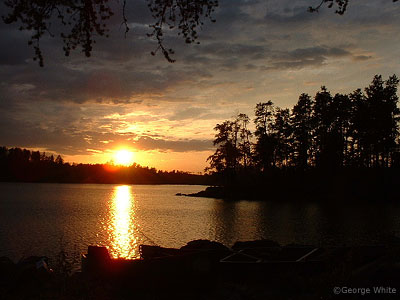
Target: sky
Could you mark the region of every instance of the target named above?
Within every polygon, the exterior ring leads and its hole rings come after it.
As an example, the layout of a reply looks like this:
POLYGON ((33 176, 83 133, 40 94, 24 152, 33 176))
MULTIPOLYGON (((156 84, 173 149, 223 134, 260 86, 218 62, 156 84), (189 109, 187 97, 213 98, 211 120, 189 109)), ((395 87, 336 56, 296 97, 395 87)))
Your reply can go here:
POLYGON ((309 13, 306 8, 319 2, 312 0, 221 0, 213 16, 217 22, 205 21, 199 34, 199 44, 187 45, 172 29, 165 32, 167 46, 173 48, 175 63, 168 63, 159 52, 155 57, 150 54, 156 47, 155 41, 146 36, 153 21, 144 0, 128 1, 126 10, 130 31, 125 39, 119 9, 109 23, 110 38, 98 38, 90 58, 86 58, 79 49, 66 58, 63 53, 61 40, 46 36, 41 42, 45 65, 42 69, 32 59, 34 52, 27 44, 29 32, 19 31, 17 25, 0 25, 0 146, 27 148, 61 155, 65 161, 80 163, 104 163, 113 160, 113 153, 120 149, 129 149, 134 152, 134 160, 138 164, 164 170, 178 170, 201 173, 207 165, 206 158, 215 151, 212 143, 215 125, 233 117, 239 113, 246 113, 253 119, 255 104, 270 100, 280 108, 292 108, 301 93, 315 94, 323 84, 332 93, 348 93, 368 85, 375 74, 381 74, 385 80, 392 74, 400 75, 400 4, 387 0, 351 0, 345 15, 341 16, 334 13, 334 9, 324 8, 317 13, 309 13))

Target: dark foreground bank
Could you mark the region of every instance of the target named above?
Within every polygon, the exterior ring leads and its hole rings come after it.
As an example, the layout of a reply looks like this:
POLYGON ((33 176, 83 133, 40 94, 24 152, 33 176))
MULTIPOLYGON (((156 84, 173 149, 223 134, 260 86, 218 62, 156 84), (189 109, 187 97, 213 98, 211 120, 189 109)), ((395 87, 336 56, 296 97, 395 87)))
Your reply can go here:
POLYGON ((197 239, 178 249, 141 245, 141 259, 135 260, 111 259, 106 248, 89 246, 87 255, 82 256, 82 271, 71 274, 52 272, 44 258, 33 257, 16 264, 3 257, 0 261, 0 299, 6 299, 241 299, 334 299, 351 294, 356 300, 364 294, 374 299, 384 297, 395 299, 399 296, 400 260, 400 245, 397 239, 379 246, 319 248, 303 245, 292 245, 282 246, 272 241, 267 240, 236 243, 230 248, 216 242, 197 239))

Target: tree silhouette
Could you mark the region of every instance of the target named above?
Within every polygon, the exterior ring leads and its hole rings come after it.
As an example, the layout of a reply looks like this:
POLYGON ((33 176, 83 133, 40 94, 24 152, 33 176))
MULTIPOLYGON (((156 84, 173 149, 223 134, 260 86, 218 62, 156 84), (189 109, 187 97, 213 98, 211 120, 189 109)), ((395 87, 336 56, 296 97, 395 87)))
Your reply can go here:
POLYGON ((348 95, 350 100, 350 109, 349 132, 349 141, 348 145, 349 161, 349 165, 356 167, 363 165, 364 156, 366 155, 365 151, 366 150, 362 151, 365 138, 364 136, 364 129, 367 116, 366 115, 366 107, 364 103, 364 97, 360 88, 348 95))
POLYGON ((159 50, 161 50, 166 59, 170 62, 175 62, 169 55, 174 53, 172 49, 167 49, 164 47, 163 38, 164 27, 171 29, 178 27, 179 31, 178 35, 182 35, 185 40, 185 42, 189 44, 197 41, 198 37, 197 32, 197 28, 203 24, 202 17, 209 18, 212 22, 216 22, 211 16, 218 4, 218 0, 191 0, 187 1, 177 0, 147 0, 152 15, 156 22, 149 26, 154 30, 147 36, 156 38, 159 46, 152 53, 153 56, 159 50))
POLYGON ((303 170, 307 168, 309 164, 312 141, 312 134, 313 124, 312 115, 313 103, 309 95, 303 93, 300 96, 297 103, 294 107, 292 111, 292 119, 293 141, 294 162, 295 166, 303 170))
POLYGON ((274 121, 271 127, 273 131, 275 142, 274 161, 275 161, 274 165, 281 167, 288 166, 290 161, 290 157, 292 150, 292 136, 293 130, 290 118, 290 110, 286 109, 276 108, 274 115, 274 121))
POLYGON ((272 132, 272 127, 274 112, 274 107, 272 101, 268 101, 264 103, 257 103, 255 110, 255 117, 254 121, 256 128, 255 135, 256 139, 255 148, 255 159, 258 166, 264 171, 275 165, 274 155, 277 142, 275 137, 272 132))
POLYGON ((349 152, 350 138, 351 104, 350 99, 348 95, 336 94, 333 99, 332 112, 334 117, 332 127, 332 142, 333 152, 332 154, 336 160, 332 163, 337 167, 347 166, 351 161, 350 150, 349 152))
POLYGON ((333 99, 331 95, 324 86, 321 87, 321 91, 316 94, 314 102, 313 111, 314 140, 314 147, 315 162, 318 167, 325 167, 330 166, 332 157, 330 151, 332 149, 330 143, 332 139, 336 139, 333 132, 332 127, 334 119, 333 99))
POLYGON ((316 170, 325 174, 345 168, 384 168, 400 166, 399 143, 399 129, 400 111, 398 107, 397 87, 400 80, 394 75, 384 82, 381 75, 376 75, 369 86, 363 91, 358 89, 347 95, 337 94, 333 97, 324 85, 312 100, 308 94, 301 94, 292 110, 275 107, 271 101, 255 104, 255 142, 250 139, 254 136, 247 127, 250 120, 246 114, 240 114, 232 121, 217 124, 214 143, 217 147, 216 152, 208 158, 210 165, 209 170, 214 170, 230 182, 235 178, 243 182, 248 174, 262 173, 259 178, 269 174, 282 174, 291 169, 295 171, 316 170))
MULTIPOLYGON (((346 12, 350 0, 321 0, 319 4, 316 6, 311 6, 307 9, 311 12, 318 12, 320 8, 324 5, 326 5, 330 8, 332 8, 334 5, 336 8, 335 13, 342 15, 346 12)), ((392 0, 392 2, 396 2, 399 0, 392 0)))
POLYGON ((205 169, 205 171, 210 171, 221 175, 228 185, 235 182, 238 173, 245 173, 252 164, 252 149, 250 139, 252 134, 248 127, 250 120, 246 114, 240 113, 232 120, 227 120, 221 124, 217 124, 214 130, 217 131, 213 144, 217 147, 215 152, 206 159, 209 161, 210 166, 205 169))
MULTIPOLYGON (((4 0, 4 4, 11 9, 3 19, 6 24, 16 23, 20 25, 19 29, 29 31, 31 36, 28 42, 34 49, 34 60, 38 61, 39 65, 43 67, 44 61, 40 45, 41 38, 47 34, 53 37, 52 28, 52 23, 60 23, 65 32, 60 33, 63 43, 63 49, 66 56, 73 50, 80 46, 86 56, 90 56, 97 36, 108 36, 108 29, 107 22, 114 14, 111 3, 116 1, 108 0, 4 0)), ((211 16, 218 4, 218 0, 145 0, 156 23, 149 25, 152 31, 148 36, 156 39, 158 45, 152 53, 154 56, 157 51, 161 51, 165 58, 170 62, 175 61, 170 57, 174 50, 165 48, 163 37, 165 28, 172 29, 177 28, 179 33, 185 39, 186 43, 193 43, 198 39, 197 30, 203 23, 203 18, 209 18, 214 21, 211 16)), ((128 2, 124 0, 122 4, 123 13, 122 22, 125 27, 125 33, 129 32, 128 21, 124 13, 128 2)))
MULTIPOLYGON (((4 4, 11 10, 2 18, 6 24, 16 23, 20 25, 19 29, 27 31, 32 34, 28 42, 34 49, 34 60, 38 61, 39 65, 43 67, 44 61, 40 44, 41 38, 46 35, 55 36, 52 32, 52 24, 59 22, 66 31, 59 34, 63 42, 63 49, 66 56, 73 50, 80 47, 86 56, 90 56, 97 36, 108 36, 108 29, 107 22, 114 14, 111 3, 119 3, 122 7, 122 18, 121 22, 125 28, 125 34, 129 31, 128 20, 125 13, 129 2, 123 0, 121 4, 116 0, 4 0, 4 4)), ((157 47, 150 54, 155 55, 159 50, 170 63, 176 61, 170 56, 175 52, 170 48, 165 47, 164 36, 165 29, 178 29, 178 35, 182 36, 187 43, 197 42, 198 36, 197 32, 203 23, 204 19, 209 19, 214 22, 212 15, 218 5, 218 0, 145 0, 155 22, 149 25, 152 31, 147 35, 157 41, 157 47)), ((320 4, 314 7, 310 6, 308 10, 312 12, 317 11, 324 5, 331 7, 335 6, 338 14, 344 14, 350 0, 321 0, 320 4)), ((395 3, 399 0, 391 0, 395 3)))
POLYGON ((97 165, 83 164, 73 164, 65 163, 59 154, 55 160, 53 155, 47 155, 38 151, 34 151, 18 148, 14 148, 0 147, 0 181, 37 182, 86 183, 119 183, 158 184, 165 183, 174 184, 201 184, 208 183, 209 177, 200 175, 196 175, 178 171, 167 172, 163 171, 158 171, 154 168, 143 167, 136 164, 126 167, 96 164, 97 165))
POLYGON ((396 76, 390 77, 386 82, 382 80, 382 77, 377 75, 374 78, 370 86, 365 89, 366 97, 367 111, 368 121, 366 125, 368 132, 368 146, 370 146, 373 153, 372 162, 374 166, 381 166, 388 165, 389 159, 389 150, 395 147, 395 140, 398 133, 398 128, 397 123, 399 119, 399 110, 397 107, 398 98, 396 94, 399 81, 396 76))
POLYGON ((217 124, 214 129, 217 133, 215 134, 215 138, 213 142, 214 146, 217 146, 215 153, 207 158, 210 163, 210 167, 206 168, 206 171, 210 170, 214 170, 218 173, 223 174, 229 181, 233 176, 236 171, 237 161, 239 155, 237 147, 237 131, 235 134, 235 126, 234 122, 230 121, 226 121, 221 124, 217 124))
POLYGON ((252 159, 252 155, 250 137, 251 139, 252 134, 250 130, 248 129, 248 125, 250 121, 249 117, 245 114, 238 114, 238 115, 235 121, 236 121, 239 126, 239 137, 238 150, 240 154, 240 158, 242 162, 244 169, 247 169, 251 163, 252 159))

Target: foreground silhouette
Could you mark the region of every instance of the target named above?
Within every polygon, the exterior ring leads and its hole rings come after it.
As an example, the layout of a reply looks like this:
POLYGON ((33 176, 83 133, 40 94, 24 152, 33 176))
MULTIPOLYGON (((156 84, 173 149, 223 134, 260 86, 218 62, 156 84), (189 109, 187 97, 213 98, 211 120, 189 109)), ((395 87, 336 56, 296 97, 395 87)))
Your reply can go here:
MULTIPOLYGON (((97 36, 109 37, 109 19, 118 11, 116 7, 121 6, 120 22, 125 28, 125 36, 130 29, 127 24, 136 20, 128 20, 126 10, 134 10, 126 0, 120 2, 107 0, 88 1, 78 0, 33 0, 29 1, 21 0, 8 0, 3 3, 9 9, 2 19, 7 24, 18 24, 20 31, 26 30, 30 36, 28 42, 34 49, 34 58, 43 68, 44 62, 40 42, 43 37, 54 37, 58 35, 51 32, 57 24, 61 30, 60 37, 63 43, 63 51, 67 57, 75 49, 81 47, 83 52, 87 57, 91 55, 97 36)), ((166 47, 164 40, 165 32, 171 30, 177 29, 178 35, 182 36, 187 44, 198 42, 198 31, 203 25, 204 19, 209 19, 213 22, 217 21, 212 16, 218 6, 218 0, 192 0, 188 1, 166 0, 145 0, 155 23, 149 25, 151 31, 147 36, 156 40, 157 46, 150 54, 155 55, 159 50, 169 63, 175 61, 171 56, 175 51, 166 47)), ((342 15, 346 12, 350 0, 321 0, 320 4, 307 8, 311 12, 318 12, 322 6, 334 7, 337 14, 342 15)), ((312 0, 310 5, 315 5, 312 0)), ((391 0, 396 3, 399 0, 391 0)))
MULTIPOLYGON (((125 36, 130 29, 128 23, 136 20, 128 20, 126 16, 126 9, 133 9, 130 3, 125 0, 121 2, 106 0, 89 1, 85 0, 33 0, 29 1, 21 0, 8 0, 3 2, 9 10, 3 19, 6 24, 18 23, 20 31, 25 30, 31 35, 28 44, 32 46, 35 54, 33 59, 37 61, 42 68, 44 63, 40 42, 42 38, 48 36, 53 37, 57 35, 62 39, 64 54, 69 57, 71 51, 81 47, 84 54, 89 57, 99 36, 108 37, 110 29, 109 21, 117 11, 116 7, 121 6, 122 14, 119 19, 125 27, 125 36), (50 32, 58 25, 61 29, 61 33, 55 35, 50 32)), ((218 5, 218 0, 192 0, 188 1, 164 0, 147 0, 145 1, 154 20, 153 24, 148 25, 152 31, 146 35, 157 42, 157 47, 150 53, 154 56, 159 50, 169 62, 175 62, 170 56, 175 52, 165 46, 164 33, 167 30, 177 29, 179 35, 189 44, 197 41, 199 28, 203 25, 203 20, 209 18, 212 22, 216 21, 210 17, 218 5)))
POLYGON ((237 242, 230 248, 219 243, 205 240, 195 240, 178 249, 141 245, 141 259, 134 260, 112 259, 104 247, 89 246, 88 253, 82 259, 82 272, 73 273, 51 272, 45 257, 30 257, 15 264, 4 257, 0 264, 0 296, 9 299, 131 299, 132 297, 140 299, 324 299, 337 296, 338 290, 333 287, 340 287, 339 293, 355 293, 351 288, 355 287, 370 288, 369 292, 363 289, 358 292, 374 295, 374 299, 381 296, 393 297, 399 293, 398 277, 400 273, 398 266, 400 249, 398 240, 394 239, 376 246, 317 248, 313 246, 299 245, 280 245, 273 241, 265 240, 237 242))

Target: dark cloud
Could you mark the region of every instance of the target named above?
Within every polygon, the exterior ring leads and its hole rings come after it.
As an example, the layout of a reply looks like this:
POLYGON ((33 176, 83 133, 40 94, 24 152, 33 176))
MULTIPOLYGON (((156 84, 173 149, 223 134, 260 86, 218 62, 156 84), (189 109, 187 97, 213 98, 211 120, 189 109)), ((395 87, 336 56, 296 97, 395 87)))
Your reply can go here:
POLYGON ((0 74, 0 80, 7 82, 7 86, 2 88, 6 93, 15 97, 23 96, 24 99, 29 99, 39 101, 47 100, 46 101, 83 103, 89 101, 95 102, 130 103, 141 103, 140 96, 146 95, 150 96, 164 93, 167 90, 183 84, 196 84, 197 81, 206 78, 210 78, 212 75, 206 71, 195 69, 176 71, 169 67, 151 69, 131 70, 124 68, 114 68, 102 67, 83 69, 73 69, 66 66, 49 66, 44 69, 42 68, 28 67, 21 69, 21 73, 11 75, 7 74, 0 74), (31 90, 15 90, 15 86, 31 86, 31 90))
MULTIPOLYGON (((177 140, 172 140, 159 134, 151 134, 139 135, 134 132, 119 132, 120 129, 125 129, 124 122, 117 119, 107 118, 96 118, 89 115, 83 116, 76 107, 69 108, 59 104, 58 106, 50 105, 41 108, 42 113, 32 114, 31 110, 11 113, 8 111, 0 108, 0 134, 2 145, 11 147, 40 148, 60 154, 65 155, 73 155, 86 154, 87 149, 93 149, 101 152, 105 147, 112 148, 121 144, 129 144, 140 150, 151 150, 184 152, 189 151, 200 151, 212 149, 212 142, 208 140, 185 139, 177 140), (37 114, 43 117, 39 119, 37 114)), ((188 110, 176 115, 176 119, 185 119, 185 114, 192 115, 197 112, 188 110)), ((208 110, 200 110, 205 114, 208 110)), ((129 122, 131 125, 135 122, 129 122)))
MULTIPOLYGON (((219 0, 219 6, 214 16, 216 23, 206 22, 206 25, 199 34, 200 38, 200 42, 205 41, 233 41, 237 35, 240 28, 253 23, 253 17, 249 14, 243 11, 243 6, 246 6, 248 1, 244 0, 219 0)), ((249 5, 252 3, 248 3, 249 5)))
POLYGON ((357 61, 363 61, 368 60, 372 58, 373 58, 373 56, 365 55, 356 55, 358 56, 354 56, 353 59, 357 61))
POLYGON ((85 154, 86 148, 99 149, 104 149, 103 141, 125 142, 136 137, 136 133, 122 133, 114 132, 102 128, 102 125, 107 125, 119 130, 118 125, 111 120, 97 119, 89 114, 96 115, 96 111, 83 115, 78 106, 65 106, 61 103, 57 105, 50 103, 38 106, 36 105, 30 106, 26 103, 17 103, 13 102, 11 109, 4 107, 0 107, 0 134, 2 145, 35 148, 44 148, 60 154, 67 155, 85 154))
POLYGON ((323 65, 329 58, 353 57, 353 54, 349 51, 345 49, 335 47, 321 46, 314 46, 316 47, 302 48, 295 49, 287 52, 280 52, 272 55, 272 59, 267 65, 260 68, 261 70, 282 69, 300 69, 306 67, 319 67, 323 65))
POLYGON ((304 25, 305 23, 314 22, 322 16, 319 14, 312 14, 308 12, 309 5, 304 5, 300 6, 293 3, 293 0, 291 8, 287 6, 282 10, 273 9, 267 10, 265 15, 263 19, 258 21, 257 23, 276 27, 274 26, 292 27, 299 24, 304 25))
POLYGON ((266 46, 254 44, 254 45, 235 43, 212 42, 197 46, 195 49, 192 49, 192 53, 185 55, 182 60, 185 64, 191 65, 195 64, 203 66, 212 65, 215 70, 234 70, 240 68, 240 67, 255 61, 265 59, 270 51, 266 46))
POLYGON ((26 61, 31 58, 32 54, 31 55, 30 49, 27 45, 26 35, 22 34, 22 33, 15 30, 11 31, 1 25, 0 30, 0 36, 2 37, 0 40, 0 66, 14 66, 26 64, 26 61))
POLYGON ((351 55, 351 53, 347 50, 334 47, 320 46, 316 46, 318 47, 302 48, 293 50, 288 53, 288 58, 297 59, 308 59, 313 58, 317 56, 328 57, 341 57, 351 55))
POLYGON ((375 1, 360 1, 357 3, 352 3, 345 15, 346 16, 339 24, 343 26, 352 26, 355 28, 376 28, 376 27, 389 25, 391 28, 394 25, 400 25, 400 7, 399 3, 393 3, 392 1, 382 0, 377 0, 375 1))
MULTIPOLYGON (((61 40, 45 37, 41 43, 46 67, 40 68, 32 61, 33 49, 27 46, 29 33, 17 31, 17 26, 0 24, 0 139, 5 145, 13 146, 45 148, 63 154, 83 154, 88 149, 101 150, 106 148, 102 141, 109 141, 108 147, 119 142, 134 143, 138 149, 168 151, 196 151, 213 149, 211 141, 194 139, 188 135, 188 140, 172 140, 160 134, 141 136, 134 132, 122 133, 125 125, 140 122, 144 125, 159 122, 158 126, 163 126, 160 116, 148 114, 124 118, 128 113, 124 108, 146 110, 148 105, 156 105, 163 111, 163 118, 172 123, 171 128, 185 122, 225 118, 215 110, 215 103, 226 103, 227 110, 240 103, 232 103, 239 98, 241 107, 259 100, 261 93, 274 93, 274 82, 284 81, 276 70, 297 70, 305 68, 317 69, 335 59, 346 59, 349 63, 349 70, 362 65, 372 58, 384 58, 384 51, 395 39, 392 33, 398 31, 400 23, 400 5, 387 0, 371 1, 352 1, 345 16, 337 16, 332 9, 325 8, 318 13, 307 13, 310 0, 221 0, 215 15, 216 23, 206 22, 199 34, 200 45, 186 45, 182 37, 177 36, 175 31, 165 31, 166 46, 173 48, 177 62, 173 64, 167 63, 160 52, 154 57, 149 53, 157 47, 156 42, 146 36, 153 20, 144 0, 127 1, 127 17, 131 29, 125 39, 121 18, 120 4, 116 3, 115 17, 110 20, 110 38, 97 38, 91 58, 85 58, 78 48, 69 58, 64 57, 61 40), (376 53, 373 46, 367 47, 364 42, 367 38, 372 46, 375 40, 384 41, 380 46, 381 53, 376 53), (249 94, 239 87, 251 84, 257 87, 249 94), (104 118, 113 114, 121 114, 115 118, 104 118), (210 106, 203 106, 208 101, 210 106)), ((305 85, 321 85, 318 78, 297 78, 297 82, 306 82, 305 85)), ((55 25, 54 32, 60 32, 62 28, 55 25)))
POLYGON ((224 58, 232 58, 232 57, 240 59, 260 59, 264 58, 267 50, 265 46, 259 45, 254 45, 234 43, 223 43, 220 42, 216 43, 212 43, 201 46, 198 51, 205 55, 209 55, 224 58))
POLYGON ((61 128, 41 128, 40 124, 36 123, 35 121, 23 120, 17 120, 10 118, 4 117, 0 119, 0 134, 3 146, 12 146, 32 148, 43 148, 63 154, 77 154, 84 153, 89 144, 83 138, 83 137, 76 134, 67 132, 61 128))

